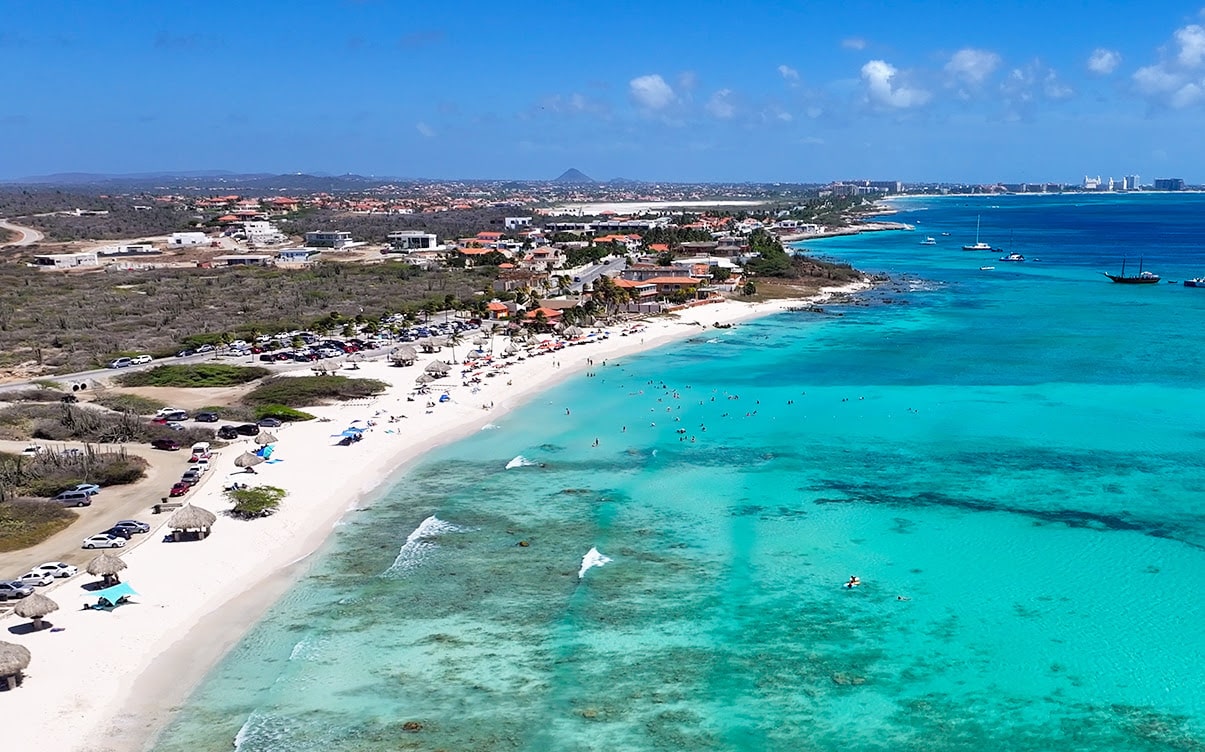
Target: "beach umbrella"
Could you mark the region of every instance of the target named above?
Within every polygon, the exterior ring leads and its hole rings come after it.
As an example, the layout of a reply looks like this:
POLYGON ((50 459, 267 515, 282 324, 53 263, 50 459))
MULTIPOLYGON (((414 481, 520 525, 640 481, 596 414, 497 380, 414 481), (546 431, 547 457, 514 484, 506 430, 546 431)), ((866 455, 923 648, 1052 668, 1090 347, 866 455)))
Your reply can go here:
POLYGON ((563 332, 564 336, 575 337, 583 335, 583 330, 576 326, 570 326, 565 328, 563 332))
POLYGON ((266 460, 262 457, 250 452, 245 452, 235 459, 234 463, 236 467, 249 468, 259 464, 266 460))
POLYGON ((428 373, 423 373, 416 378, 416 383, 422 385, 430 383, 436 379, 428 373))
POLYGON ((127 568, 127 564, 122 559, 107 552, 102 552, 93 558, 86 566, 86 572, 93 575, 102 577, 107 581, 118 581, 117 573, 127 568))
POLYGON ((263 446, 278 441, 277 437, 273 434, 269 432, 263 432, 256 436, 254 440, 257 445, 263 446))
POLYGON ((506 355, 514 354, 518 352, 518 348, 512 342, 507 344, 503 351, 506 355))
POLYGON ((472 343, 475 345, 480 346, 486 344, 489 340, 485 337, 480 335, 473 338, 472 343))
POLYGON ((216 515, 208 510, 187 504, 172 515, 168 524, 174 530, 209 530, 216 520, 216 515))
MULTIPOLYGON (((11 677, 20 677, 21 673, 28 667, 31 659, 31 652, 25 646, 0 641, 0 678, 11 677)), ((10 690, 14 685, 13 681, 9 680, 10 690)))
POLYGON ((425 372, 431 374, 443 374, 445 375, 450 372, 450 368, 447 364, 437 360, 438 361, 433 361, 426 366, 425 372))
POLYGON ((45 616, 59 609, 58 603, 39 593, 35 593, 22 600, 14 609, 14 613, 19 616, 33 620, 33 630, 42 630, 45 625, 41 622, 45 616))
POLYGON ((390 355, 390 360, 396 365, 412 365, 417 359, 417 352, 413 346, 405 345, 394 349, 390 355))

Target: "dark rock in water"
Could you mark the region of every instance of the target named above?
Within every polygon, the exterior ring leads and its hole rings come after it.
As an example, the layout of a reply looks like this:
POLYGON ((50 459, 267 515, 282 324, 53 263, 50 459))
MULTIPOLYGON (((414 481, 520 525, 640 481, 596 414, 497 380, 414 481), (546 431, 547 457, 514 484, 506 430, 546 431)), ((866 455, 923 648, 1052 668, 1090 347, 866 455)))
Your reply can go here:
POLYGON ((416 732, 422 730, 423 727, 421 723, 416 721, 408 721, 402 724, 402 728, 404 731, 411 732, 416 732))
POLYGON ((529 542, 525 540, 521 540, 518 544, 519 547, 529 547, 529 542))

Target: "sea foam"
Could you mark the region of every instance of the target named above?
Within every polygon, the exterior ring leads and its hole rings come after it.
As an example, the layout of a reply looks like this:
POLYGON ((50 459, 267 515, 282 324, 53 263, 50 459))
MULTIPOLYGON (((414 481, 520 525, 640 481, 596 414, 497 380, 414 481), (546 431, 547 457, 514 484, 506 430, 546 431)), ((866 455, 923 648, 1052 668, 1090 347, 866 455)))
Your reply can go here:
POLYGON ((612 561, 612 559, 598 551, 597 547, 592 547, 582 558, 581 566, 578 574, 579 580, 583 578, 588 570, 594 567, 600 567, 612 561))
POLYGON ((528 459, 522 455, 518 455, 508 462, 505 469, 512 469, 518 467, 532 466, 538 463, 528 459))
POLYGON ((429 553, 437 547, 432 539, 447 532, 459 532, 462 528, 439 519, 434 514, 422 521, 418 527, 409 535, 399 551, 393 564, 384 572, 383 576, 395 575, 409 571, 419 566, 429 553))

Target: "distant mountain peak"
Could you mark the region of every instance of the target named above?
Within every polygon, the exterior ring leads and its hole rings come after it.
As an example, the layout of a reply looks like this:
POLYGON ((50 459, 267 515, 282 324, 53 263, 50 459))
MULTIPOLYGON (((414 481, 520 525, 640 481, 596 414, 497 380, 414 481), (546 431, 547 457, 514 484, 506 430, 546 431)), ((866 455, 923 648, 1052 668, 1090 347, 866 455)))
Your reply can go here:
POLYGON ((570 168, 563 173, 553 181, 560 183, 592 183, 596 181, 575 168, 570 168))

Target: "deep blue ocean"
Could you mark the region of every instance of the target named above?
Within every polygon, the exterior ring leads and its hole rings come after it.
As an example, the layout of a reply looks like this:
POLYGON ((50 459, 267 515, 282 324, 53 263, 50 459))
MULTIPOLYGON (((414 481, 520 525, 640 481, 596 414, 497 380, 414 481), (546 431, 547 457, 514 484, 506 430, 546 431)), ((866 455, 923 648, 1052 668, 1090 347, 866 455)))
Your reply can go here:
POLYGON ((430 455, 364 511, 350 514, 297 585, 206 679, 154 747, 158 752, 437 750, 1205 750, 1205 346, 1205 292, 1178 283, 1205 274, 1205 195, 1138 195, 906 199, 894 204, 915 229, 806 242, 806 249, 894 280, 846 305, 769 317, 620 361, 556 387, 480 434, 430 455), (1119 271, 1124 258, 1177 284, 1116 285, 1100 274, 1119 271), (983 241, 1028 258, 1021 264, 959 248, 974 241, 977 216, 983 241), (593 547, 613 560, 578 577, 583 555, 593 547), (535 464, 506 468, 520 454, 535 464))

